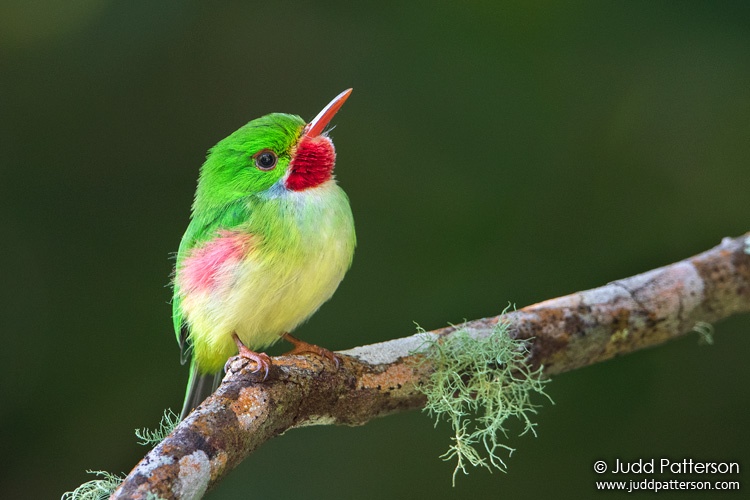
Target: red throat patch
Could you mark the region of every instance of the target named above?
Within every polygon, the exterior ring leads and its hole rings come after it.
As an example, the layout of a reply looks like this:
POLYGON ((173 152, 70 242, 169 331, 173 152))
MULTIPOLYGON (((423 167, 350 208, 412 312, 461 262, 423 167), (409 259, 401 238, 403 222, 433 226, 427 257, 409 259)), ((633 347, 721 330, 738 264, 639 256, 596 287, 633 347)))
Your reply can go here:
POLYGON ((335 162, 335 150, 332 142, 327 136, 311 137, 303 137, 298 144, 296 150, 289 167, 290 173, 286 181, 286 187, 291 190, 298 191, 317 186, 331 178, 335 162))

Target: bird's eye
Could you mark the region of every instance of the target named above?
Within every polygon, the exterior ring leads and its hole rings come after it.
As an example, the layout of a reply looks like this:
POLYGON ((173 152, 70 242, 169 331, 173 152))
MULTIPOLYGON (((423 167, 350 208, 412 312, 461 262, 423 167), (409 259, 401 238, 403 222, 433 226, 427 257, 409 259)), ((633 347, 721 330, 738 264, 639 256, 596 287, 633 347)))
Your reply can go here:
POLYGON ((272 170, 276 166, 278 158, 274 152, 270 150, 261 150, 253 156, 254 161, 256 166, 259 170, 266 171, 272 170))

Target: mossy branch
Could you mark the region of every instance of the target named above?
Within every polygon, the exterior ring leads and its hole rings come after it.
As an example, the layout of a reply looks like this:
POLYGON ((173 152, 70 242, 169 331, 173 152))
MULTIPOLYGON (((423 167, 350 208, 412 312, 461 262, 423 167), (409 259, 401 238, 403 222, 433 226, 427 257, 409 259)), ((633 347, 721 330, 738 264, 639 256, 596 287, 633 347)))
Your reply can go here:
POLYGON ((707 331, 704 325, 750 309, 750 233, 740 238, 726 238, 718 247, 683 261, 594 289, 543 302, 495 317, 472 321, 461 325, 341 352, 342 364, 338 371, 316 357, 287 356, 275 358, 268 381, 261 383, 246 360, 234 357, 229 363, 230 369, 218 390, 182 422, 135 467, 111 498, 198 498, 264 442, 294 427, 327 424, 361 425, 374 418, 400 411, 424 407, 428 399, 420 388, 430 383, 437 366, 425 356, 425 335, 437 340, 461 332, 476 340, 491 336, 500 322, 508 325, 507 337, 524 344, 524 366, 528 374, 540 369, 545 376, 561 373, 664 342, 697 329, 707 331))

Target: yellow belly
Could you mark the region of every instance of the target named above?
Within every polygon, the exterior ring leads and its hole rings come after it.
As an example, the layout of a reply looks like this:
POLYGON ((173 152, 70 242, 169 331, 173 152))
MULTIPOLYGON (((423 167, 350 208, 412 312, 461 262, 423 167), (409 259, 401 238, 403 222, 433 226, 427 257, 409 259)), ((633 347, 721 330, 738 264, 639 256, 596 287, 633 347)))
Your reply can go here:
POLYGON ((317 188, 293 195, 300 197, 286 202, 284 208, 288 213, 282 215, 283 241, 259 241, 242 261, 229 264, 223 275, 227 278, 213 290, 188 295, 182 298, 182 307, 189 327, 194 356, 200 373, 211 373, 220 370, 228 358, 238 352, 231 335, 234 331, 249 349, 260 350, 277 341, 283 333, 291 331, 308 318, 326 301, 332 296, 350 265, 354 249, 354 228, 348 203, 330 203, 330 195, 345 196, 338 186, 326 183, 317 188))

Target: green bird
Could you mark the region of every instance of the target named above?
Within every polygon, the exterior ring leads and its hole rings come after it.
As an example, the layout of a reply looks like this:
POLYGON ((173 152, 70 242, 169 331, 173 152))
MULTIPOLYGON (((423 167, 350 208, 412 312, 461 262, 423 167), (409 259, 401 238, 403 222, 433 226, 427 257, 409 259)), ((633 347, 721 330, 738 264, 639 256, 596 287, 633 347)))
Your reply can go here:
POLYGON ((216 388, 227 359, 237 353, 255 362, 255 370, 267 376, 271 361, 261 350, 283 338, 295 344, 292 353, 312 352, 326 357, 338 364, 338 360, 331 352, 288 335, 332 296, 351 264, 356 241, 352 214, 347 196, 334 180, 335 148, 325 129, 353 90, 349 89, 336 96, 309 124, 294 114, 270 114, 251 121, 211 148, 200 172, 189 224, 178 249, 173 282, 173 320, 183 362, 190 356, 190 374, 181 419, 216 388))

